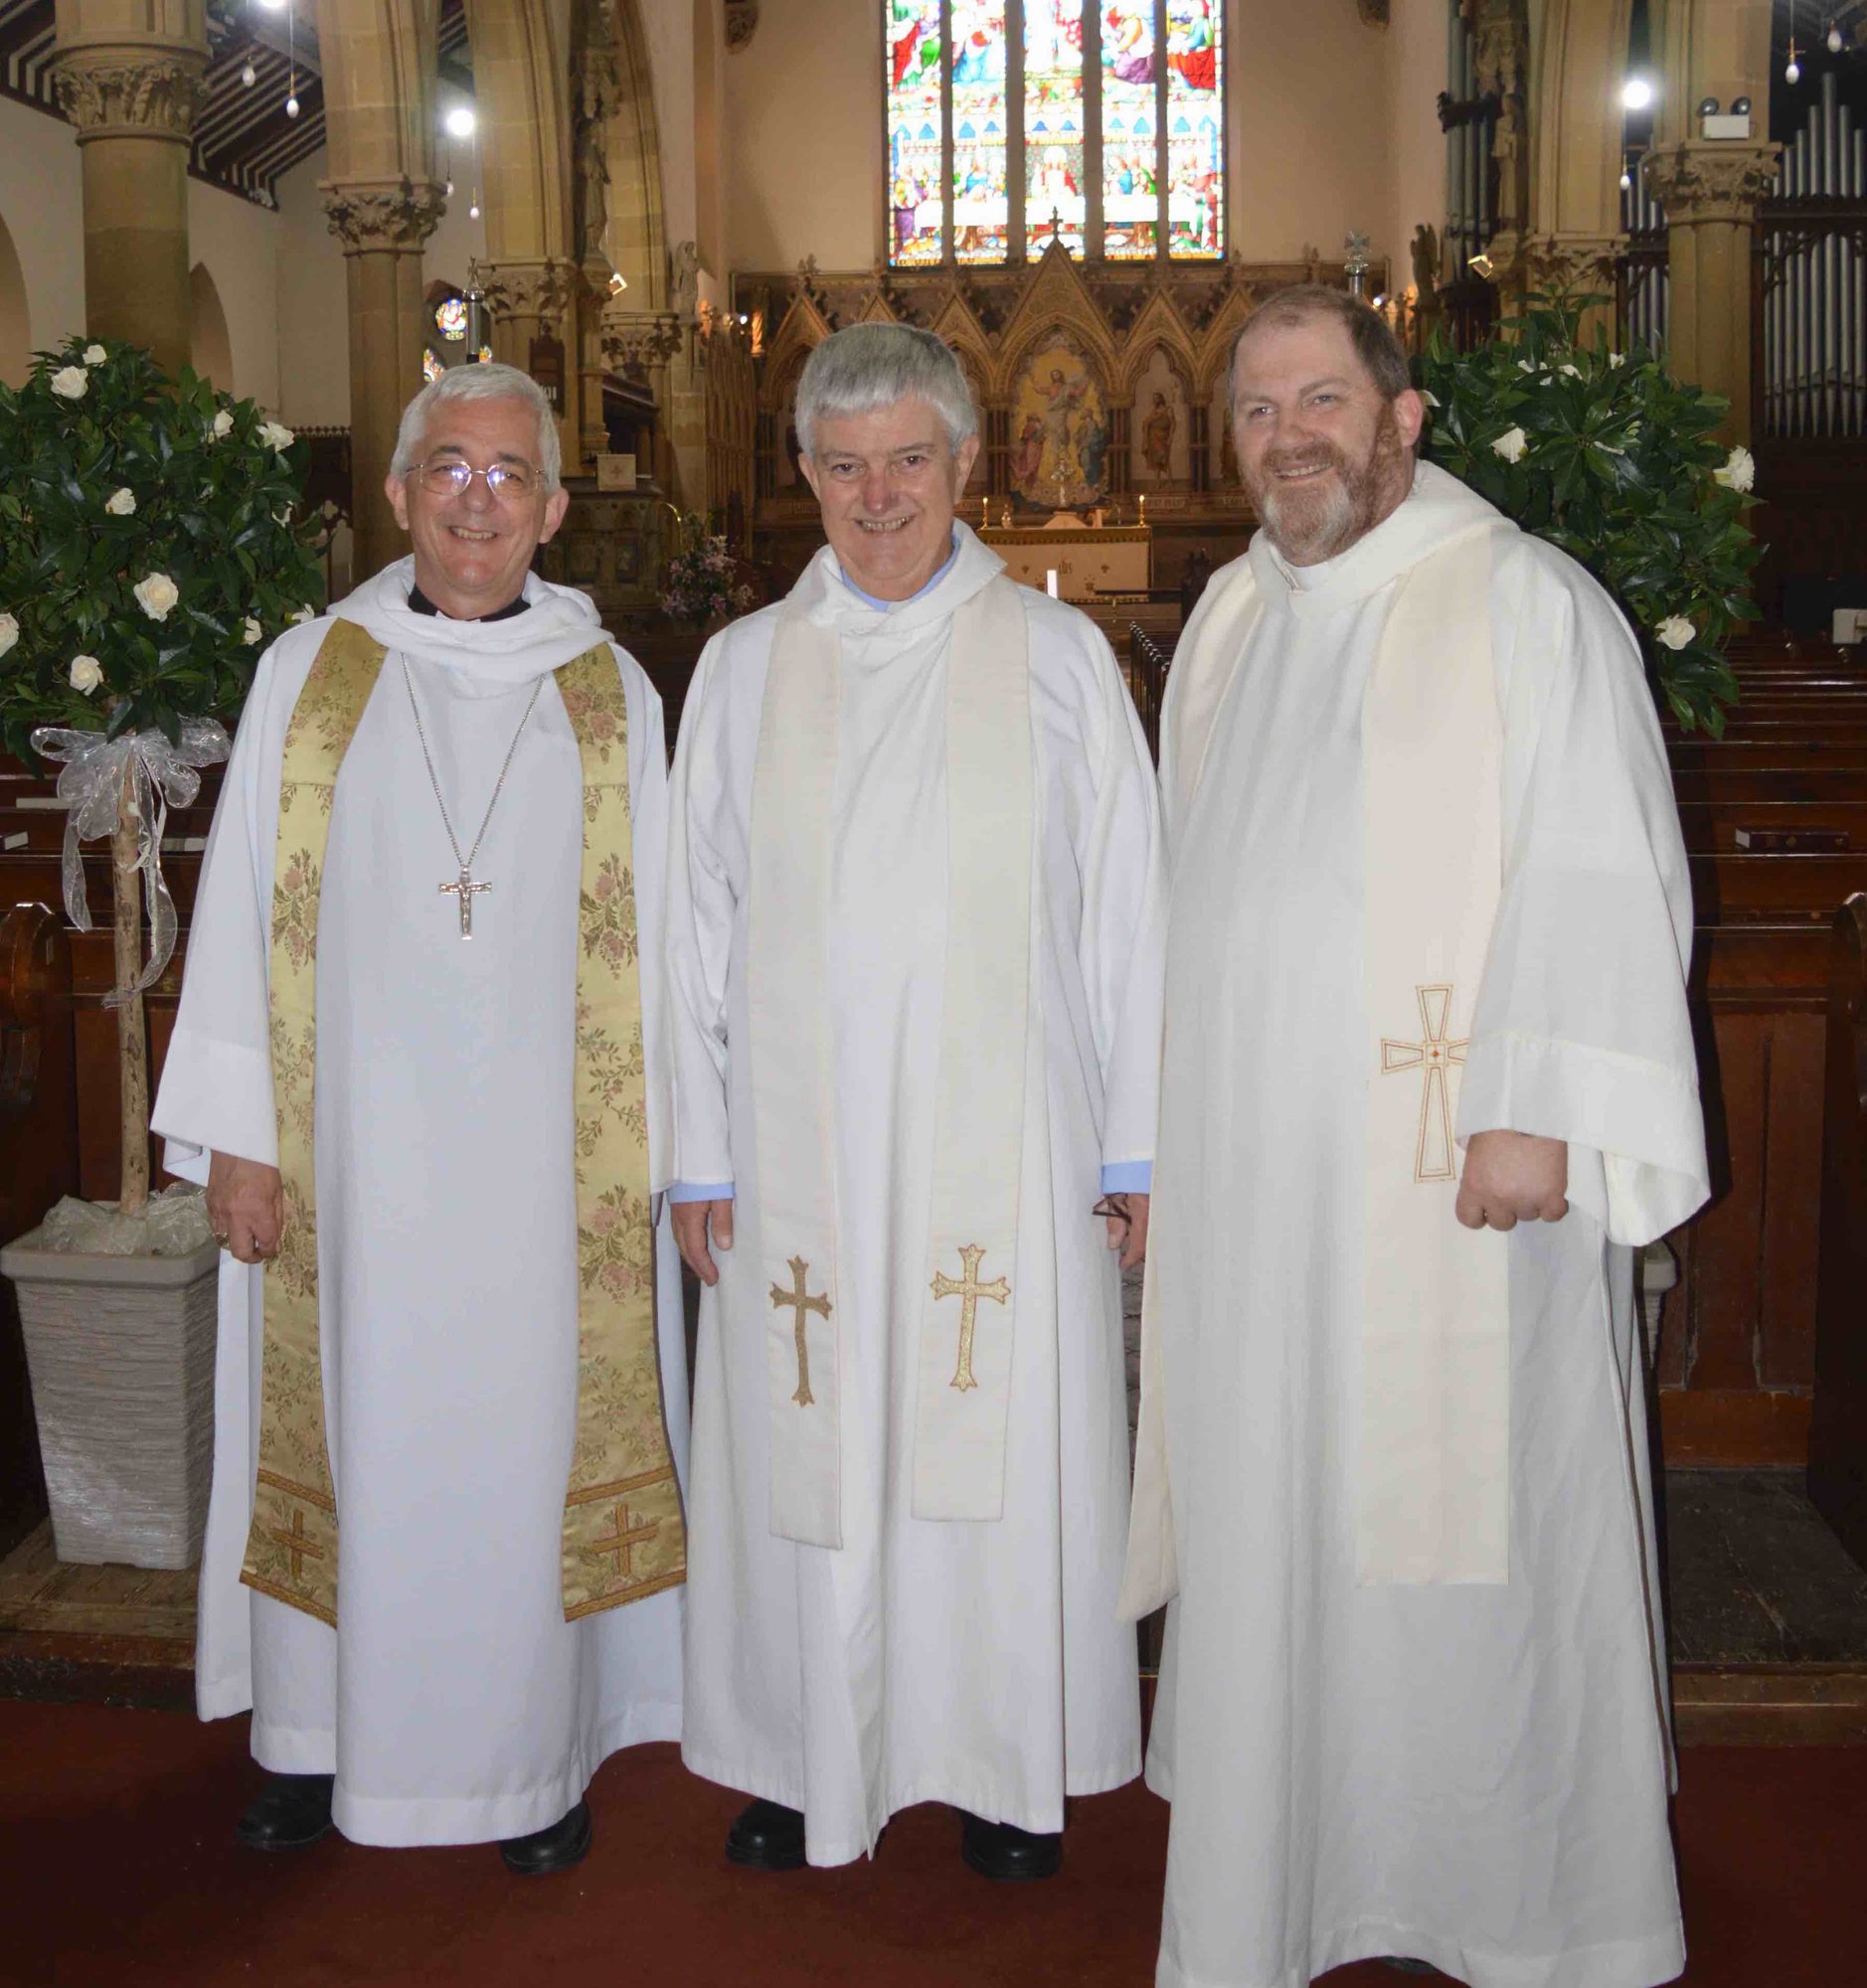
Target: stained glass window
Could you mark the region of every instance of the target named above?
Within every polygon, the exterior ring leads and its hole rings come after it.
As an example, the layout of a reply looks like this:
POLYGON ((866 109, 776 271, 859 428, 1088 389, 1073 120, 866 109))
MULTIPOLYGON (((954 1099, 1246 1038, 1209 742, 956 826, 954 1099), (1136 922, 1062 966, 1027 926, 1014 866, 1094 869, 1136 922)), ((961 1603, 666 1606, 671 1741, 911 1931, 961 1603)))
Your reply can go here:
POLYGON ((1217 257, 1224 252, 1223 0, 883 0, 887 49, 885 76, 890 258, 895 265, 1006 261, 1018 248, 1036 258, 1057 239, 1079 257, 1088 248, 1113 259, 1217 257))
POLYGON ((887 123, 892 261, 899 265, 937 262, 942 256, 943 204, 940 193, 943 126, 942 0, 887 0, 887 123))
POLYGON ((430 384, 441 376, 446 369, 443 363, 429 347, 424 346, 422 362, 424 381, 430 384))
POLYGON ((1024 0, 1024 91, 1026 222, 1028 252, 1034 256, 1049 247, 1054 233, 1075 255, 1083 254, 1087 207, 1085 86, 1083 53, 1083 0, 1024 0))
POLYGON ((433 315, 436 327, 442 337, 451 341, 464 340, 467 331, 468 315, 466 303, 462 297, 451 297, 443 300, 435 306, 433 315))
POLYGON ((1169 252, 1177 256, 1216 256, 1221 252, 1224 186, 1224 126, 1221 81, 1222 0, 1165 0, 1167 35, 1167 130, 1169 252))
POLYGON ((952 170, 954 248, 958 261, 1003 261, 1010 250, 1010 214, 1007 178, 1007 135, 1005 0, 951 0, 953 165, 952 170))

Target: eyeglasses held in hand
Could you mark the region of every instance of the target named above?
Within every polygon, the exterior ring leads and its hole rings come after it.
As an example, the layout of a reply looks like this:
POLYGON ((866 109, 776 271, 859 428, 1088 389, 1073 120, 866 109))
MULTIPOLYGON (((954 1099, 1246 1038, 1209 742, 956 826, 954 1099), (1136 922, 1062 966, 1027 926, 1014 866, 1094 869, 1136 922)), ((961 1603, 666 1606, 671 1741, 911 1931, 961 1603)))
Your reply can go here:
POLYGON ((436 496, 459 496, 464 494, 474 477, 482 476, 492 497, 504 501, 519 501, 532 493, 538 473, 523 463, 496 463, 481 470, 459 460, 445 460, 422 465, 414 472, 424 489, 436 496))

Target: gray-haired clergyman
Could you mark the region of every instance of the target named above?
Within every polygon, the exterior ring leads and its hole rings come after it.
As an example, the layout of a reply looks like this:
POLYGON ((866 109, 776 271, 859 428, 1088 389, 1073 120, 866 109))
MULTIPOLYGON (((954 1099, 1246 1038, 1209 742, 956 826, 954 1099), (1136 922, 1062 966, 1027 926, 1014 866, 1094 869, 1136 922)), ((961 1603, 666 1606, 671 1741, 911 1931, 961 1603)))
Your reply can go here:
POLYGON ((960 1810, 965 1861, 991 1879, 1039 1879, 1057 1868, 1066 1797, 1118 1787, 1139 1769, 1132 1634, 1113 1619, 1127 1516, 1127 1442, 1118 1272, 1144 1249, 1156 1087, 1162 913, 1155 780, 1109 647, 1083 613, 1015 583, 953 512, 981 444, 964 374, 938 338, 901 326, 856 326, 825 340, 803 370, 794 419, 827 540, 785 602, 734 624, 707 647, 686 706, 674 776, 668 920, 677 1141, 676 1237, 703 1285, 695 1408, 684 1757, 692 1769, 756 1797, 729 1834, 728 1857, 765 1871, 869 1855, 894 1811, 932 1799, 960 1810))

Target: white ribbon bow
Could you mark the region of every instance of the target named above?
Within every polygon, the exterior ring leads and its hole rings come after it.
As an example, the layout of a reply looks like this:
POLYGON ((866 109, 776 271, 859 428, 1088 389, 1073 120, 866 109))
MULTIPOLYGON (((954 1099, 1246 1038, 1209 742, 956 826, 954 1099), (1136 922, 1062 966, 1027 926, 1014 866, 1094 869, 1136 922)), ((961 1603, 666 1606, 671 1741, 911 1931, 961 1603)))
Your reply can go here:
POLYGON ((178 746, 153 729, 109 739, 99 732, 43 727, 32 733, 31 745, 43 759, 65 761, 56 795, 69 811, 62 859, 65 907, 76 929, 91 930, 81 842, 114 836, 128 768, 133 782, 138 852, 136 867, 143 872, 151 935, 150 960, 133 988, 107 994, 104 1005, 114 1007, 155 983, 171 959, 177 932, 176 911, 161 869, 161 847, 169 804, 185 808, 198 797, 201 768, 227 759, 231 742, 224 728, 214 719, 184 718, 178 746))

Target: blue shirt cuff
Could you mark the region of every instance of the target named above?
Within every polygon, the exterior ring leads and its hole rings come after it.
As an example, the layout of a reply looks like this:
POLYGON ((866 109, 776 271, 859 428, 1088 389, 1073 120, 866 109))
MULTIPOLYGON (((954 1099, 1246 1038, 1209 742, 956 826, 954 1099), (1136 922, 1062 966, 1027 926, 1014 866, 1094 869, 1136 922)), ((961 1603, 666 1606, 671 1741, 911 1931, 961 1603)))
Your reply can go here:
POLYGON ((713 1200, 735 1200, 735 1187, 733 1182, 696 1183, 681 1181, 673 1184, 668 1191, 670 1203, 681 1204, 713 1200))
POLYGON ((1151 1193, 1152 1160, 1134 1160, 1103 1165, 1101 1174, 1101 1193, 1104 1195, 1116 1193, 1151 1193))

